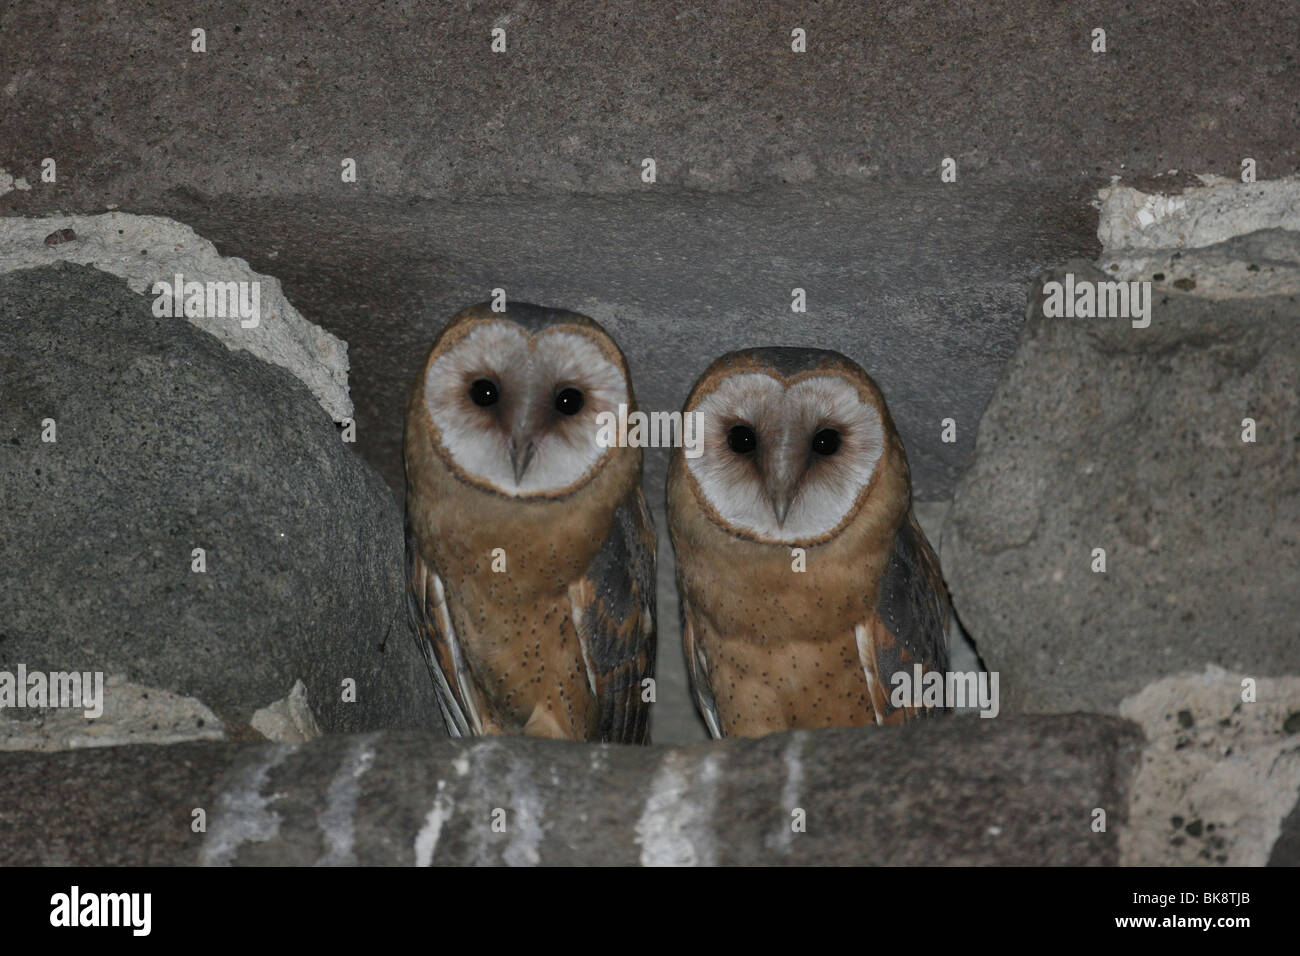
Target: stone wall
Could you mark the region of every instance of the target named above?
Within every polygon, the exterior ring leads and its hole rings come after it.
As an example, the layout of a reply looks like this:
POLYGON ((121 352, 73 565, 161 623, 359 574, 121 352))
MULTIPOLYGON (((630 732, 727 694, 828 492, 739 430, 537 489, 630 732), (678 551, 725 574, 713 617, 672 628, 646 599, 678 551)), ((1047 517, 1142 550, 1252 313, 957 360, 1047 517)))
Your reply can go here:
POLYGON ((1294 735, 1300 731, 1297 296, 1300 292, 1297 9, 1220 3, 922 6, 900 2, 641 4, 633 0, 248 8, 125 0, 93 15, 42 0, 2 10, 0 88, 0 667, 104 671, 105 715, 7 709, 0 717, 0 863, 1296 863, 1300 834, 1294 735), (500 286, 512 298, 577 309, 602 321, 626 351, 641 404, 673 410, 717 353, 751 345, 813 345, 847 352, 879 380, 908 449, 921 520, 940 549, 958 615, 954 661, 1000 672, 1003 713, 992 721, 964 715, 891 734, 841 731, 707 745, 687 690, 663 505, 666 454, 647 455, 645 489, 660 532, 658 699, 651 750, 445 739, 402 612, 400 442, 404 393, 431 340, 451 314, 500 286), (143 292, 178 269, 193 277, 259 280, 272 303, 262 330, 155 318, 143 292), (1149 324, 1046 315, 1044 288, 1065 280, 1151 282, 1149 324), (792 289, 806 290, 808 312, 791 312, 792 289), (789 829, 792 810, 806 810, 806 833, 789 829))

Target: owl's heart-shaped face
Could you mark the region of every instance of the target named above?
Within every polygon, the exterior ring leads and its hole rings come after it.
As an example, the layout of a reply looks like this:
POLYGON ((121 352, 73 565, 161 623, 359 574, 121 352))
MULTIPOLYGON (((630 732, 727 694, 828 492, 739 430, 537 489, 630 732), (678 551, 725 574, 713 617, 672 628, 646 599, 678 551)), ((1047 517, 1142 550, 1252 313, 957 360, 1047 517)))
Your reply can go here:
POLYGON ((434 444, 460 475, 478 486, 515 498, 564 496, 589 481, 612 452, 598 443, 597 416, 629 402, 630 389, 618 349, 598 325, 556 323, 534 332, 506 318, 477 320, 455 330, 428 367, 424 396, 435 429, 434 444))
POLYGON ((774 370, 741 370, 717 378, 695 392, 687 409, 703 413, 704 435, 702 455, 684 463, 715 520, 730 532, 760 541, 790 544, 815 542, 837 532, 856 515, 885 447, 885 429, 873 389, 865 389, 836 366, 821 372, 811 369, 790 378, 774 370))

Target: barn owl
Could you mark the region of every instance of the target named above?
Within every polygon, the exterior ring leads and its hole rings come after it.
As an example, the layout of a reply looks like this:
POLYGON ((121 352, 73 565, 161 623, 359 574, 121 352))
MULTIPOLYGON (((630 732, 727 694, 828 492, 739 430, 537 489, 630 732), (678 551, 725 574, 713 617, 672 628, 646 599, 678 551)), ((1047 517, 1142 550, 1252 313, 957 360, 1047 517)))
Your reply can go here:
POLYGON ((947 671, 948 598, 936 557, 912 513, 909 472, 904 450, 878 386, 855 362, 838 353, 813 349, 761 348, 727 354, 715 361, 694 385, 684 410, 703 413, 704 449, 695 459, 674 450, 668 481, 669 528, 676 555, 685 653, 695 699, 712 736, 753 736, 795 728, 894 723, 924 712, 909 695, 896 707, 890 699, 896 672, 947 671))
POLYGON ((597 415, 635 404, 625 356, 600 325, 579 313, 512 303, 504 313, 478 305, 456 314, 433 344, 408 396, 404 437, 409 611, 447 727, 453 736, 513 733, 566 739, 646 743, 655 649, 654 531, 640 486, 641 450, 603 446, 597 439, 597 415))

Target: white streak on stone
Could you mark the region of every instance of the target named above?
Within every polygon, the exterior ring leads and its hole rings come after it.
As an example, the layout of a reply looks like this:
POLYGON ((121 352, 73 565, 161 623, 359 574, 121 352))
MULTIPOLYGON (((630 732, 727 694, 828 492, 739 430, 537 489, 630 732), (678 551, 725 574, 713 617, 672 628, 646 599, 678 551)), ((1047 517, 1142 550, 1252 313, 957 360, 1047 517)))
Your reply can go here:
POLYGON ((317 866, 354 866, 357 862, 354 850, 355 828, 355 815, 361 791, 361 779, 373 764, 375 753, 374 744, 378 734, 371 734, 358 740, 350 750, 332 780, 327 793, 327 807, 316 817, 327 842, 327 851, 317 862, 317 866))
POLYGON ((199 855, 201 866, 230 866, 241 846, 250 842, 267 842, 279 833, 280 815, 268 807, 276 795, 264 796, 262 792, 271 771, 297 750, 297 745, 277 744, 268 746, 263 759, 249 767, 220 795, 217 808, 199 855))
POLYGON ((539 849, 544 833, 543 823, 544 805, 541 795, 532 774, 532 766, 524 759, 517 759, 506 779, 509 792, 509 800, 507 828, 508 843, 501 857, 508 866, 535 866, 541 862, 539 849))
POLYGON ((783 759, 786 769, 786 778, 782 789, 781 804, 784 814, 784 820, 781 828, 772 840, 767 841, 769 846, 775 845, 781 849, 788 851, 794 835, 791 825, 793 821, 792 811, 798 807, 803 784, 804 773, 802 759, 804 732, 793 731, 783 751, 783 759))
POLYGON ((454 808, 452 801, 445 795, 446 781, 438 780, 437 785, 438 793, 415 840, 414 848, 416 867, 431 867, 443 825, 451 818, 454 808))
POLYGON ((636 828, 636 841, 641 847, 640 861, 643 866, 710 866, 715 864, 717 855, 714 821, 717 799, 717 783, 720 776, 720 756, 714 752, 695 763, 679 751, 669 751, 659 765, 636 828))
POLYGON ((506 809, 508 826, 508 808, 505 800, 501 798, 501 775, 492 769, 492 758, 501 746, 495 738, 481 738, 470 746, 467 753, 468 775, 467 792, 482 800, 468 824, 473 846, 468 855, 467 864, 475 866, 488 866, 499 862, 492 857, 497 840, 503 835, 492 830, 496 808, 506 809))

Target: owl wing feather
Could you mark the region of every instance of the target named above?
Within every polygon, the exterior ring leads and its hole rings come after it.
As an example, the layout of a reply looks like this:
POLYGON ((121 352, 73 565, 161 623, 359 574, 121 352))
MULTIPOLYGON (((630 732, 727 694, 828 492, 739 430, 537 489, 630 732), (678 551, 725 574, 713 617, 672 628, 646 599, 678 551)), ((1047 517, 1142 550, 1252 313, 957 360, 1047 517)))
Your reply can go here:
POLYGON ((569 587, 571 610, 597 709, 596 739, 605 742, 649 744, 649 704, 642 699, 642 681, 653 676, 656 650, 655 607, 655 536, 652 522, 640 487, 633 488, 616 509, 608 535, 583 577, 569 587))
POLYGON ((482 723, 475 698, 468 684, 469 676, 448 610, 442 581, 434 570, 426 564, 420 552, 418 540, 408 516, 405 533, 406 547, 408 614, 412 628, 433 680, 436 697, 450 736, 456 738, 482 733, 482 723))
POLYGON ((938 560, 910 509, 895 535, 893 546, 878 588, 874 620, 857 629, 859 649, 865 667, 873 666, 876 674, 872 696, 878 722, 928 714, 928 710, 893 709, 888 702, 891 675, 900 671, 912 672, 914 664, 920 663, 924 671, 948 672, 949 663, 948 627, 951 611, 947 590, 942 577, 938 560), (870 649, 863 648, 864 639, 870 643, 870 649))
POLYGON ((682 596, 680 601, 683 645, 692 692, 698 709, 705 722, 711 737, 716 740, 723 738, 723 731, 707 669, 707 663, 703 651, 696 643, 691 618, 691 610, 685 595, 685 590, 679 582, 679 592, 682 596))

